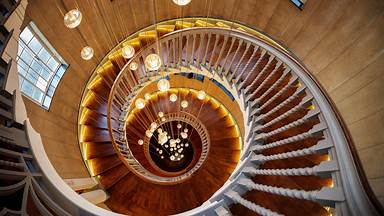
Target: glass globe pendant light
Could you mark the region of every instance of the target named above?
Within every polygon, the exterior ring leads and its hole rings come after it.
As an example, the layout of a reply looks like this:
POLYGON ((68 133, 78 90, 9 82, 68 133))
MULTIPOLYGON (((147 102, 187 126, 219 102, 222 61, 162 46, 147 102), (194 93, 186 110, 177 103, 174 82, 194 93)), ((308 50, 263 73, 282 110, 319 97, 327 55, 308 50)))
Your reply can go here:
POLYGON ((197 95, 197 98, 200 100, 204 100, 206 95, 205 91, 201 90, 200 90, 197 95))
POLYGON ((168 80, 164 78, 163 78, 159 80, 157 84, 158 90, 163 92, 169 90, 170 86, 170 84, 168 80))
POLYGON ((162 63, 160 58, 159 55, 155 54, 150 54, 146 57, 145 62, 145 64, 146 68, 150 71, 158 70, 161 66, 162 63))
POLYGON ((173 0, 174 3, 180 6, 183 6, 188 4, 192 1, 190 0, 173 0))
POLYGON ((133 57, 135 53, 135 49, 130 45, 128 45, 124 46, 121 50, 122 52, 122 56, 127 59, 129 59, 133 57))
POLYGON ((184 100, 181 102, 181 107, 183 108, 187 108, 188 106, 188 101, 184 100))
POLYGON ((141 98, 137 98, 139 99, 136 99, 135 103, 135 107, 138 109, 143 109, 145 106, 145 100, 141 98))
POLYGON ((172 102, 176 102, 177 100, 177 95, 175 94, 171 94, 170 97, 170 101, 172 102))
POLYGON ((133 71, 137 70, 138 66, 137 62, 131 62, 129 66, 129 69, 133 71))
POLYGON ((81 57, 85 60, 90 60, 93 56, 94 52, 93 48, 89 46, 86 46, 82 48, 81 53, 81 57))
POLYGON ((64 15, 64 25, 69 28, 75 28, 80 25, 82 18, 82 14, 78 9, 75 9, 71 10, 64 15))

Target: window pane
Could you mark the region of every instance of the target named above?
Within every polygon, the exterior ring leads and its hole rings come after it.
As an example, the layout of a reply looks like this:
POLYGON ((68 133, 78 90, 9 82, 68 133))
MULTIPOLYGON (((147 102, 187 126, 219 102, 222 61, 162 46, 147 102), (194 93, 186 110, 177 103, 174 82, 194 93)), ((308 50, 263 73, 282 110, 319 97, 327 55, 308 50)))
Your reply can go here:
POLYGON ((35 84, 37 80, 38 76, 32 69, 29 69, 28 74, 27 73, 26 77, 31 83, 35 84))
POLYGON ((48 51, 44 48, 43 47, 38 55, 41 61, 45 63, 47 63, 48 60, 51 56, 48 51))
POLYGON ((40 102, 42 101, 43 94, 42 91, 38 90, 39 89, 35 89, 35 91, 32 97, 34 99, 40 102))
POLYGON ((47 64, 50 69, 54 71, 56 70, 59 64, 54 58, 51 58, 48 63, 49 64, 47 64))
POLYGON ((27 28, 29 27, 27 27, 21 32, 20 37, 23 41, 24 40, 25 43, 28 43, 31 39, 33 36, 32 32, 27 28))
POLYGON ((43 106, 47 108, 48 108, 51 102, 51 97, 47 96, 46 96, 44 100, 43 106))
POLYGON ((32 62, 33 58, 27 51, 25 48, 20 57, 22 61, 26 64, 28 64, 28 65, 32 62))
POLYGON ((45 91, 47 84, 47 82, 41 77, 39 77, 37 81, 36 86, 43 91, 45 91))
POLYGON ((36 73, 40 74, 40 72, 42 68, 41 63, 40 63, 36 60, 34 59, 31 65, 31 67, 36 73))
POLYGON ((29 96, 33 96, 32 95, 34 88, 34 87, 31 83, 24 81, 22 85, 22 91, 29 96))
POLYGON ((42 47, 42 46, 38 40, 37 40, 35 36, 30 42, 28 45, 35 54, 39 53, 39 52, 42 47))
POLYGON ((47 68, 44 67, 41 73, 41 75, 44 79, 48 81, 49 80, 51 79, 52 75, 47 69, 47 68))
POLYGON ((27 72, 20 64, 16 65, 18 66, 18 70, 19 74, 24 75, 22 76, 26 76, 27 72))

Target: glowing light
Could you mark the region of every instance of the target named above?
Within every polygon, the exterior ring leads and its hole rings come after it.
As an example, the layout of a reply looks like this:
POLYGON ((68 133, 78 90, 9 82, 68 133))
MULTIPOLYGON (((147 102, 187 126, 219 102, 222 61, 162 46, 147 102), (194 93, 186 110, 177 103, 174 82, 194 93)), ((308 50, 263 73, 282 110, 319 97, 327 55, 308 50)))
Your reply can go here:
POLYGON ((137 98, 139 99, 136 99, 135 103, 135 107, 138 109, 143 109, 145 106, 145 100, 141 98, 137 98))
POLYGON ((150 130, 147 130, 146 132, 146 136, 150 138, 153 134, 150 130))
POLYGON ((135 49, 130 45, 128 45, 124 46, 121 50, 122 52, 122 56, 127 59, 131 58, 133 57, 135 53, 135 49))
POLYGON ((64 17, 64 25, 69 28, 75 28, 80 25, 82 18, 82 13, 77 9, 73 9, 66 13, 64 17))
POLYGON ((156 54, 151 54, 147 56, 145 60, 145 64, 146 68, 150 71, 158 70, 161 66, 162 63, 160 57, 156 54))
POLYGON ((188 128, 184 128, 184 132, 187 133, 188 132, 188 128))
POLYGON ((177 95, 175 94, 171 94, 170 97, 170 101, 172 102, 176 102, 177 100, 177 95))
POLYGON ((81 51, 81 57, 85 60, 89 60, 93 57, 94 53, 94 51, 92 47, 88 46, 84 47, 83 47, 81 51))
POLYGON ((183 108, 187 108, 188 106, 188 102, 185 100, 184 99, 181 103, 181 107, 183 108))
POLYGON ((182 132, 180 134, 183 139, 186 139, 188 135, 186 134, 188 133, 182 132))
POLYGON ((206 96, 206 95, 205 91, 201 90, 200 90, 197 95, 197 98, 200 100, 204 100, 206 96))
POLYGON ((169 90, 170 86, 170 84, 168 80, 163 78, 164 79, 160 79, 157 84, 158 89, 163 92, 169 90))
POLYGON ((137 70, 138 66, 139 65, 135 62, 131 62, 129 66, 130 70, 134 71, 137 70))
POLYGON ((164 116, 164 113, 162 112, 158 112, 158 115, 160 118, 164 116))
POLYGON ((190 0, 173 0, 174 3, 180 6, 183 6, 188 4, 192 1, 190 0))
POLYGON ((180 128, 183 126, 181 124, 177 124, 177 128, 181 129, 180 128))
POLYGON ((139 141, 138 139, 138 144, 141 145, 145 144, 144 143, 144 142, 141 138, 139 141))
POLYGON ((151 94, 147 93, 144 95, 145 100, 149 100, 151 96, 149 95, 151 94))
POLYGON ((163 117, 162 116, 161 121, 165 122, 167 120, 165 119, 167 118, 163 117))
POLYGON ((152 122, 151 124, 151 128, 156 129, 158 125, 157 124, 156 122, 152 122))

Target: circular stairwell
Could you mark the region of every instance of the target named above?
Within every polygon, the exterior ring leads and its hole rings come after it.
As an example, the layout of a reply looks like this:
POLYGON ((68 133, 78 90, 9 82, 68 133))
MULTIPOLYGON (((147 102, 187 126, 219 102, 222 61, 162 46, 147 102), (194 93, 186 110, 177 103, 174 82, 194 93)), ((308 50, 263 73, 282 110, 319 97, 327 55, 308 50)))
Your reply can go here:
MULTIPOLYGON (((230 212, 235 215, 329 215, 329 213, 342 211, 345 199, 340 179, 337 158, 332 137, 333 133, 329 128, 322 106, 315 100, 322 97, 316 94, 320 90, 307 85, 310 81, 297 74, 299 64, 279 45, 241 26, 232 26, 222 22, 208 22, 197 19, 193 22, 187 21, 175 21, 174 25, 158 25, 156 30, 143 31, 134 38, 121 43, 130 43, 137 51, 134 57, 128 61, 122 58, 119 47, 112 51, 98 67, 89 82, 82 101, 79 119, 80 146, 91 175, 97 176, 102 187, 106 189, 110 197, 105 203, 113 211, 125 214, 142 215, 163 215, 180 213, 198 207, 204 213, 206 206, 218 204, 221 208, 214 209, 216 213, 230 212), (129 135, 132 131, 127 123, 127 118, 134 108, 130 105, 162 76, 169 76, 172 88, 186 88, 194 89, 192 84, 188 87, 188 81, 172 83, 172 77, 178 77, 180 73, 198 74, 205 77, 205 82, 215 83, 224 91, 231 93, 222 100, 228 100, 231 95, 239 110, 220 110, 221 105, 204 100, 206 110, 198 115, 209 132, 211 147, 207 160, 197 172, 181 182, 169 184, 160 178, 144 179, 141 173, 132 162, 132 154, 145 161, 145 152, 137 145, 129 144, 129 135), (128 66, 130 62, 136 61, 141 65, 148 54, 156 52, 156 43, 158 43, 163 64, 160 71, 146 71, 144 66, 139 66, 138 70, 132 72, 128 66), (161 37, 156 41, 156 33, 161 37), (324 198, 324 193, 330 196, 324 198)), ((169 98, 169 94, 165 93, 156 97, 156 103, 161 103, 169 98)), ((184 97, 193 99, 187 89, 184 97)), ((144 128, 135 136, 143 136, 144 128)), ((145 167, 151 166, 142 162, 145 167)))

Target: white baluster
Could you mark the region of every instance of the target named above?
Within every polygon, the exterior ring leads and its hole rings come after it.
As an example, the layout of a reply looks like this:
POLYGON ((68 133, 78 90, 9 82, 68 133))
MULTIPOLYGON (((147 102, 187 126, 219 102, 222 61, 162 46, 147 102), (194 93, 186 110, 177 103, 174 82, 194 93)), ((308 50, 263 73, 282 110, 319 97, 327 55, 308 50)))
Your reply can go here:
POLYGON ((320 153, 324 153, 328 151, 333 145, 329 143, 324 140, 322 140, 317 144, 308 148, 306 148, 294 151, 271 155, 266 156, 264 155, 253 155, 251 159, 252 162, 263 163, 267 161, 276 160, 286 159, 290 158, 299 157, 311 154, 320 153))
POLYGON ((251 89, 255 84, 267 70, 268 68, 269 70, 270 66, 275 58, 275 56, 271 55, 269 58, 267 63, 263 68, 252 82, 251 84, 247 86, 245 90, 245 94, 248 94, 251 89))
POLYGON ((243 198, 236 192, 231 190, 232 191, 228 191, 225 195, 231 199, 236 203, 238 203, 251 210, 257 213, 258 214, 265 216, 282 216, 282 215, 272 211, 268 209, 251 202, 243 198))
POLYGON ((255 145, 251 147, 252 150, 257 151, 263 150, 279 146, 295 142, 303 140, 307 138, 312 137, 318 134, 327 129, 327 127, 320 123, 310 130, 311 131, 306 132, 281 140, 266 144, 262 145, 255 145))
POLYGON ((319 175, 326 175, 335 171, 338 170, 337 162, 333 161, 323 161, 318 165, 311 167, 299 168, 277 169, 260 169, 253 167, 249 166, 244 168, 243 172, 254 176, 255 175, 269 175, 290 176, 298 176, 319 175))

